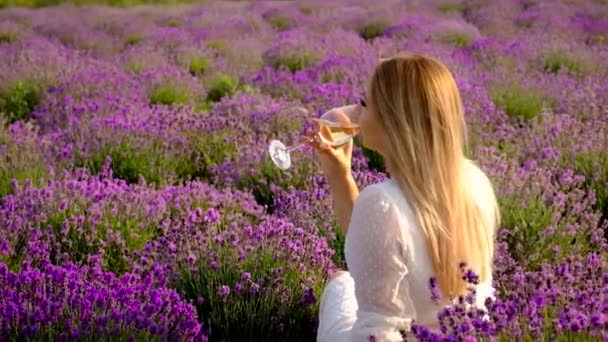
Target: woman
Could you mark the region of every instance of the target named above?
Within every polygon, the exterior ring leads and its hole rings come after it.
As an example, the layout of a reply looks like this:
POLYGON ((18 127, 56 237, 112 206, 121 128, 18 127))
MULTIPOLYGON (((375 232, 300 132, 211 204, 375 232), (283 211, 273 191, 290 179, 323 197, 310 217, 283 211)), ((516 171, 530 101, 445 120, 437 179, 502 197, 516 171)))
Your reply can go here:
POLYGON ((466 137, 463 108, 458 88, 449 70, 437 60, 426 56, 401 54, 381 61, 376 67, 360 105, 360 128, 363 145, 383 155, 390 179, 367 187, 360 194, 351 172, 352 142, 339 148, 327 147, 317 140, 310 143, 319 153, 320 166, 330 186, 337 220, 346 234, 345 253, 348 271, 339 272, 328 284, 321 298, 318 341, 366 341, 372 336, 378 341, 401 341, 413 322, 438 329, 437 313, 444 307, 453 303, 452 299, 467 292, 459 266, 462 261, 479 276, 476 306, 484 309, 485 298, 493 296, 492 279, 492 263, 494 251, 494 234, 499 218, 494 192, 490 182, 483 172, 464 156, 466 137), (439 302, 431 300, 430 278, 435 278, 442 296, 439 302))

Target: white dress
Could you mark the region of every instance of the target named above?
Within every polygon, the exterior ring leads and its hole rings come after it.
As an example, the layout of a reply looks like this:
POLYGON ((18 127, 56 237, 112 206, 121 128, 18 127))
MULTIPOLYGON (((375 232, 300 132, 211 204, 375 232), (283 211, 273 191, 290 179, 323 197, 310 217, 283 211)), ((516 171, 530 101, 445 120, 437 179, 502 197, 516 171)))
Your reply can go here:
MULTIPOLYGON (((383 182, 366 187, 356 199, 345 243, 345 256, 349 271, 340 274, 329 282, 321 297, 317 338, 318 342, 368 341, 370 336, 374 336, 376 341, 404 341, 400 331, 408 332, 413 320, 434 330, 438 329, 437 313, 444 307, 452 303, 446 300, 438 305, 432 302, 428 279, 433 276, 432 264, 424 238, 411 207, 393 178, 383 182)), ((474 197, 488 215, 495 215, 489 205, 493 190, 488 179, 482 171, 471 163, 469 168, 470 182, 474 197)), ((492 279, 477 285, 477 307, 485 309, 484 302, 487 297, 493 297, 492 279)))

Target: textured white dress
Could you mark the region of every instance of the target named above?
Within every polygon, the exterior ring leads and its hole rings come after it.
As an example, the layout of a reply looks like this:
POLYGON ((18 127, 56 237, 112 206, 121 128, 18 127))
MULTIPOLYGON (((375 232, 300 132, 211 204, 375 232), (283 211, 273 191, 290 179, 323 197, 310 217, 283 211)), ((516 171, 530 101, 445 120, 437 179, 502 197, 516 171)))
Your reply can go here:
MULTIPOLYGON (((366 187, 356 199, 345 243, 345 256, 349 271, 340 274, 329 282, 321 296, 317 342, 367 341, 372 334, 376 341, 403 341, 400 329, 408 333, 412 320, 429 327, 438 329, 437 313, 444 307, 451 304, 447 300, 439 304, 432 302, 429 287, 429 279, 433 276, 432 265, 424 237, 412 209, 394 179, 366 187)), ((467 173, 470 177, 470 188, 476 200, 491 219, 494 213, 490 206, 493 189, 486 175, 470 162, 467 173)), ((491 279, 477 286, 477 306, 483 309, 485 299, 494 295, 491 279)))

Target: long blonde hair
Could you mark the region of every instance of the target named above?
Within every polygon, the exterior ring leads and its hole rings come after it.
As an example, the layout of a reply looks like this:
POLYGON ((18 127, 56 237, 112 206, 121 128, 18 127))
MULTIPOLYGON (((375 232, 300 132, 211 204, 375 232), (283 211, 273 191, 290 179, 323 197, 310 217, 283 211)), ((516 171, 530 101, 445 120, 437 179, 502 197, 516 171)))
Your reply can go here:
POLYGON ((497 207, 492 194, 495 222, 490 222, 476 203, 467 188, 474 188, 477 184, 467 184, 465 148, 467 140, 463 106, 457 85, 450 71, 440 62, 428 56, 402 53, 394 57, 382 60, 377 66, 370 81, 371 105, 378 114, 386 132, 390 159, 385 162, 391 166, 391 177, 396 179, 410 202, 426 238, 439 288, 444 296, 455 297, 466 293, 466 283, 463 279, 459 264, 464 261, 468 268, 476 272, 481 282, 491 278, 494 253, 494 232, 498 219, 497 207))

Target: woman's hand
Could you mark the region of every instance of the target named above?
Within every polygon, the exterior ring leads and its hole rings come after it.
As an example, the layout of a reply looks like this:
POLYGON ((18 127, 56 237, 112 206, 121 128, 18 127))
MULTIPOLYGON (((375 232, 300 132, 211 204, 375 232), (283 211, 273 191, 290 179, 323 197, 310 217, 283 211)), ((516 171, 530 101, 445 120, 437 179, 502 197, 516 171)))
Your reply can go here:
POLYGON ((331 137, 331 130, 316 120, 317 130, 308 133, 307 143, 315 149, 318 153, 320 167, 331 189, 332 200, 337 222, 344 234, 348 233, 347 232, 355 200, 359 193, 358 187, 353 177, 351 168, 352 162, 353 140, 351 139, 346 143, 337 147, 330 146, 322 142, 319 136, 321 134, 325 137, 331 137))
POLYGON ((332 183, 351 176, 352 157, 353 145, 353 140, 351 139, 346 143, 337 147, 333 147, 321 141, 319 137, 319 132, 325 136, 332 136, 329 128, 316 122, 318 127, 316 131, 312 131, 307 134, 308 138, 308 144, 314 148, 318 153, 320 167, 328 182, 332 183))

